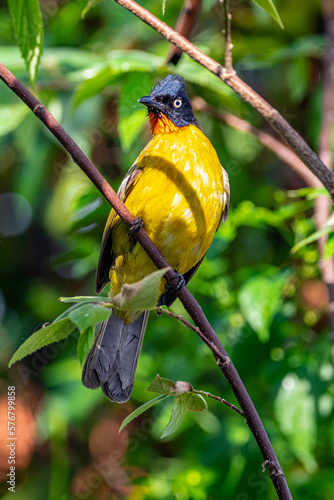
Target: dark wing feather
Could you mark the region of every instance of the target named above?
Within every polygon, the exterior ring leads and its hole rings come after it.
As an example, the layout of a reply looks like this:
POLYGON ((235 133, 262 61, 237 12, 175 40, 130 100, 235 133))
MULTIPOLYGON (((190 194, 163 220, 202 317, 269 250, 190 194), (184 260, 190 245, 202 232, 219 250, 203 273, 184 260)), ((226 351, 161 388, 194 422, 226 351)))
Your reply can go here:
MULTIPOLYGON (((109 215, 105 228, 102 240, 96 275, 96 293, 99 294, 109 282, 109 274, 114 258, 112 251, 112 234, 113 222, 117 214, 113 208, 109 215)), ((138 168, 136 162, 128 171, 121 184, 117 194, 124 203, 133 186, 134 180, 141 174, 142 170, 138 168)))

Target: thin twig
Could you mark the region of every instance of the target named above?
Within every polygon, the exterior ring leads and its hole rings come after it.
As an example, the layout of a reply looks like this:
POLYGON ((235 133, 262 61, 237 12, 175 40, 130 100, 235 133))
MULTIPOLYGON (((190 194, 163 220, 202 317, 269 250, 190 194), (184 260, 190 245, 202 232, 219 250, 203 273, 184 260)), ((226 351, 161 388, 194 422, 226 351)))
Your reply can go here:
POLYGON ((113 0, 117 3, 131 12, 162 35, 169 41, 185 52, 193 59, 217 76, 230 87, 244 100, 257 110, 281 136, 296 153, 305 164, 320 180, 329 192, 330 196, 334 198, 334 173, 327 168, 313 150, 308 145, 297 132, 282 116, 279 112, 234 73, 229 71, 215 60, 205 54, 190 42, 151 13, 132 0, 113 0))
POLYGON ((215 354, 216 358, 220 360, 223 364, 229 361, 229 357, 223 356, 219 349, 203 334, 199 328, 195 326, 180 315, 179 315, 161 307, 157 307, 152 310, 159 314, 164 314, 177 320, 184 324, 187 327, 196 333, 202 340, 211 350, 215 354))
MULTIPOLYGON (((319 139, 319 156, 330 171, 332 170, 331 136, 331 132, 333 116, 333 99, 334 95, 333 90, 332 64, 334 56, 334 8, 332 0, 322 0, 322 7, 326 38, 326 46, 323 61, 323 95, 322 118, 321 129, 319 139)), ((318 241, 321 260, 320 259, 319 265, 322 273, 323 279, 327 286, 329 294, 329 313, 331 329, 331 337, 333 344, 333 358, 334 356, 334 258, 324 259, 324 252, 326 243, 328 239, 328 235, 324 235, 318 241)), ((331 213, 331 204, 327 196, 319 196, 315 201, 315 219, 317 230, 321 229, 323 225, 327 220, 331 213)))
POLYGON ((224 32, 225 38, 225 66, 227 71, 231 73, 233 72, 233 67, 232 52, 233 46, 231 38, 231 25, 232 15, 229 9, 229 0, 222 0, 224 4, 225 20, 225 28, 224 32))
MULTIPOLYGON (((275 469, 280 470, 280 465, 266 431, 251 399, 237 371, 203 312, 200 306, 187 289, 183 287, 177 294, 183 305, 201 331, 220 352, 217 363, 231 387, 243 411, 247 423, 257 442, 264 459, 274 464, 275 469)), ((0 77, 17 96, 28 106, 53 134, 68 152, 73 159, 90 179, 129 227, 133 225, 136 219, 129 211, 114 191, 92 163, 43 105, 24 87, 4 65, 0 63, 0 77)), ((134 234, 135 237, 158 268, 169 267, 167 262, 152 242, 142 227, 138 232, 134 234)), ((284 476, 271 476, 272 481, 280 500, 293 500, 284 476)), ((165 276, 170 284, 175 285, 175 275, 174 271, 168 271, 165 276)), ((216 358, 216 353, 212 351, 216 358)))
MULTIPOLYGON (((176 24, 175 31, 182 35, 187 39, 189 39, 198 18, 202 5, 202 0, 185 0, 178 19, 176 24)), ((167 63, 171 63, 176 65, 180 59, 183 52, 182 50, 178 49, 175 45, 171 45, 167 58, 167 63)))
POLYGON ((243 411, 231 403, 224 399, 210 393, 204 391, 198 390, 194 390, 191 392, 204 396, 209 397, 218 401, 223 404, 227 406, 239 414, 239 415, 244 416, 244 415, 243 411))
POLYGON ((268 132, 258 129, 250 124, 250 123, 228 112, 222 111, 208 104, 200 97, 195 97, 192 102, 193 109, 196 111, 201 111, 209 114, 218 120, 225 122, 230 126, 242 132, 251 134, 257 137, 258 140, 284 162, 288 165, 305 181, 307 185, 318 188, 322 186, 321 182, 319 180, 305 165, 291 149, 268 132))

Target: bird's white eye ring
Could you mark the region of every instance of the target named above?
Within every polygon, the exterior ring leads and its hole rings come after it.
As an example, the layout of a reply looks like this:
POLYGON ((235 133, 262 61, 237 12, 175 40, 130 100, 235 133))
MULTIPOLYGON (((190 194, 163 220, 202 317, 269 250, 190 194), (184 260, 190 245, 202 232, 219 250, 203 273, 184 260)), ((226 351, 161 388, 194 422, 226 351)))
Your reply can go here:
POLYGON ((178 98, 179 99, 175 99, 173 103, 174 107, 176 108, 180 108, 182 104, 182 100, 178 98))

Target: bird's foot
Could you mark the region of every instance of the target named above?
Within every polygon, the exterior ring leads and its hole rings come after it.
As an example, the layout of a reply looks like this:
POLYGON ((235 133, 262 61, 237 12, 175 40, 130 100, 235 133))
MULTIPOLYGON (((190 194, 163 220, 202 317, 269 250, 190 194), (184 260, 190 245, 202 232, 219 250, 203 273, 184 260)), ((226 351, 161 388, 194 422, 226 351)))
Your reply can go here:
POLYGON ((174 270, 175 271, 175 275, 172 281, 173 281, 173 283, 177 282, 176 285, 172 285, 168 283, 166 283, 165 287, 167 291, 172 293, 176 293, 180 291, 182 287, 186 285, 186 282, 184 276, 178 272, 174 270))
POLYGON ((128 235, 131 236, 139 231, 143 226, 143 220, 138 217, 135 217, 135 220, 131 227, 130 227, 128 235))

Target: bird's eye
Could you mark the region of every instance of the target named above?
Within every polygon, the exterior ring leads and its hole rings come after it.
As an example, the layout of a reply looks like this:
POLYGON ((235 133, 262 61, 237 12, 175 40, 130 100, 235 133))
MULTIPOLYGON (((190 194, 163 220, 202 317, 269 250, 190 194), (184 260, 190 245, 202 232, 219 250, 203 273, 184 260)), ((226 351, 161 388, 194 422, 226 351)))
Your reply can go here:
POLYGON ((182 100, 180 99, 175 99, 173 103, 174 107, 176 108, 180 108, 182 104, 182 100))

